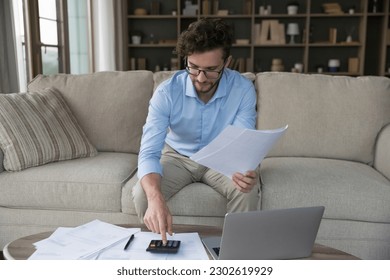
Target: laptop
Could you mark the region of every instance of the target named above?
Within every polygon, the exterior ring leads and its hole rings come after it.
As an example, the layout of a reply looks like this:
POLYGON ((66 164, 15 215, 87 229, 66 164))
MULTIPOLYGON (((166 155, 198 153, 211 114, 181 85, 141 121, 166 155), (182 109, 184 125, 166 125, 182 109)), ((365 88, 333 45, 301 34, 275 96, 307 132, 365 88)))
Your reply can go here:
POLYGON ((236 260, 285 259, 292 259, 308 257, 311 255, 313 247, 325 208, 321 206, 308 207, 255 211, 235 213, 227 213, 225 217, 222 236, 211 236, 202 238, 203 243, 211 255, 214 259, 227 260, 231 259, 236 260))

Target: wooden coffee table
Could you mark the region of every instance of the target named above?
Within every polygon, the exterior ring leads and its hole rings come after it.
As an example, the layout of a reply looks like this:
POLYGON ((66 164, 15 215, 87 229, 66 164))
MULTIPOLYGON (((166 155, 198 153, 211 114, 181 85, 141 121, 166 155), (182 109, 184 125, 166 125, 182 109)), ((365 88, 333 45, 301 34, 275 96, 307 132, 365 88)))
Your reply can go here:
MULTIPOLYGON (((12 260, 27 260, 35 251, 34 243, 49 237, 54 232, 44 232, 20 238, 6 245, 3 250, 4 258, 12 260)), ((345 252, 326 246, 318 244, 315 244, 313 250, 312 255, 305 259, 320 260, 357 260, 358 258, 345 252)), ((173 225, 173 231, 177 233, 192 232, 198 232, 201 237, 220 235, 223 233, 221 227, 192 225, 173 225)), ((144 231, 148 231, 144 225, 132 224, 121 225, 122 226, 130 228, 140 228, 144 231)))

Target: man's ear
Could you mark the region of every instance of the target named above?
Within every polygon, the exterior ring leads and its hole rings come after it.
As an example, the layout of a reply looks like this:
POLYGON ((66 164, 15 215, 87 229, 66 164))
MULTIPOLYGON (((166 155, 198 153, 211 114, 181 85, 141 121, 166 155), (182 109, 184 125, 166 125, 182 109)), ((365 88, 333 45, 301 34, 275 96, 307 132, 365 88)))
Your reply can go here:
POLYGON ((224 66, 227 67, 230 65, 232 58, 231 54, 226 60, 224 66))

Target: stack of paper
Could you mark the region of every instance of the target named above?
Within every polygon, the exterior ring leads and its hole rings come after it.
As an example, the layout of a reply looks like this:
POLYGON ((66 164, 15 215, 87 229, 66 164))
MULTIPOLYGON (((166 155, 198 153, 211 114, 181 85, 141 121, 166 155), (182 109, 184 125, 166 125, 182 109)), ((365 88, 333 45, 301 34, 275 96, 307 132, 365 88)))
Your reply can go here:
POLYGON ((116 245, 117 243, 126 242, 130 235, 140 231, 140 228, 133 228, 129 229, 117 226, 97 220, 91 222, 75 228, 58 228, 48 239, 46 239, 33 244, 37 249, 30 257, 29 259, 69 259, 96 259, 101 252, 116 245))

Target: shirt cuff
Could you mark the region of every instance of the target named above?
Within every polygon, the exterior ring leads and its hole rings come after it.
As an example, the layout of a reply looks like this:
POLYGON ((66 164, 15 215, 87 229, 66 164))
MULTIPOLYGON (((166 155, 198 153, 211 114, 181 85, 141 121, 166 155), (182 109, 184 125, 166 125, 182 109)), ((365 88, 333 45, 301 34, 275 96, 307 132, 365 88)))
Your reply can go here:
POLYGON ((141 179, 146 175, 152 173, 157 173, 161 175, 162 177, 162 167, 159 161, 157 160, 150 160, 142 162, 138 166, 138 170, 137 175, 139 179, 141 179))

